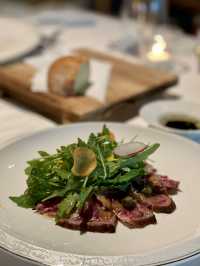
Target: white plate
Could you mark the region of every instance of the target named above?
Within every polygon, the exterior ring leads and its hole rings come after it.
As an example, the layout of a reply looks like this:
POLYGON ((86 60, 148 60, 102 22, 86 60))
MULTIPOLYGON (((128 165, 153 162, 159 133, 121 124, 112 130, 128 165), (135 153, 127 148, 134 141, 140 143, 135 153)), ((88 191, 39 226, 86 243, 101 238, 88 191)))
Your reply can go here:
POLYGON ((200 121, 200 104, 179 100, 160 100, 145 105, 141 108, 140 113, 140 115, 149 125, 165 131, 168 132, 177 134, 182 135, 198 142, 200 142, 200 130, 180 130, 167 127, 163 125, 162 121, 166 118, 173 117, 177 117, 177 115, 183 117, 193 118, 199 121, 200 121))
POLYGON ((107 265, 120 266, 159 265, 167 262, 179 260, 198 253, 200 248, 200 217, 199 206, 200 198, 199 194, 200 182, 199 174, 200 156, 200 147, 189 140, 150 129, 138 128, 123 124, 113 123, 107 124, 116 135, 117 139, 130 140, 133 136, 138 135, 138 139, 147 143, 160 142, 161 147, 152 157, 155 167, 163 174, 167 174, 171 177, 180 180, 182 192, 178 193, 174 198, 178 209, 171 215, 157 214, 158 225, 149 225, 143 229, 137 229, 131 230, 120 224, 118 226, 115 234, 88 233, 83 235, 77 232, 55 226, 54 221, 34 213, 35 211, 19 208, 7 198, 11 195, 17 195, 22 193, 26 187, 24 171, 26 161, 37 156, 37 151, 42 149, 52 152, 58 147, 75 141, 77 137, 87 138, 91 131, 96 132, 102 129, 102 123, 82 123, 48 130, 38 134, 28 137, 9 146, 0 151, 0 167, 1 171, 0 186, 0 245, 18 255, 49 265, 60 265, 103 266, 107 265))
POLYGON ((32 51, 40 42, 40 35, 38 31, 30 24, 29 23, 22 20, 12 18, 2 17, 0 19, 0 63, 6 63, 6 62, 16 58, 24 55, 32 51))

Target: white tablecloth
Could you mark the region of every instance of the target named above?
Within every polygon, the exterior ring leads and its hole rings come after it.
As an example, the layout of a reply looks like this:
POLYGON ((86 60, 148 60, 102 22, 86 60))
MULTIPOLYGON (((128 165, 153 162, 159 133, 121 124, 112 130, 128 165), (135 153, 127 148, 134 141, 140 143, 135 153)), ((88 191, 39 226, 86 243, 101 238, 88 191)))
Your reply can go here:
MULTIPOLYGON (((66 46, 70 48, 83 47, 89 47, 109 51, 108 46, 111 42, 119 39, 127 29, 124 29, 124 24, 119 21, 118 20, 88 13, 87 16, 95 20, 95 26, 91 24, 91 27, 82 27, 68 28, 64 30, 62 35, 59 40, 67 45, 66 46)), ((4 146, 8 143, 13 141, 26 135, 32 133, 48 128, 56 126, 55 123, 14 103, 10 103, 4 99, 0 99, 0 146, 4 146)), ((180 97, 189 101, 200 102, 200 76, 197 72, 197 67, 195 59, 193 56, 188 56, 182 59, 186 60, 190 67, 190 71, 182 75, 178 85, 170 89, 168 93, 172 95, 179 95, 180 97)), ((4 251, 0 251, 0 266, 24 266, 28 263, 23 261, 12 256, 8 256, 4 251)), ((147 126, 146 122, 139 117, 128 120, 127 123, 143 126, 147 126)), ((200 265, 200 260, 192 262, 191 260, 180 264, 186 266, 186 265, 195 266, 200 265)), ((128 60, 138 61, 138 59, 129 57, 117 54, 128 60)))

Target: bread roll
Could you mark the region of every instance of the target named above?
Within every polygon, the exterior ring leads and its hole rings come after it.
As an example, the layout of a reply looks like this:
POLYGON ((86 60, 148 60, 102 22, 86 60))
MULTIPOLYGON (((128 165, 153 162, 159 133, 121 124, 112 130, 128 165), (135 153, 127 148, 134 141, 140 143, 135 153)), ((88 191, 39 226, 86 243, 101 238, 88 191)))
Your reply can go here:
MULTIPOLYGON (((75 90, 76 79, 80 73, 81 67, 82 65, 89 67, 89 60, 85 57, 77 55, 78 56, 74 55, 75 56, 68 56, 62 57, 56 60, 50 67, 48 73, 48 87, 50 92, 53 93, 63 96, 73 96, 79 94, 79 92, 75 90)), ((83 83, 87 83, 89 84, 89 74, 88 72, 88 77, 83 78, 88 80, 84 80, 83 83)), ((87 84, 83 84, 84 87, 87 84)))

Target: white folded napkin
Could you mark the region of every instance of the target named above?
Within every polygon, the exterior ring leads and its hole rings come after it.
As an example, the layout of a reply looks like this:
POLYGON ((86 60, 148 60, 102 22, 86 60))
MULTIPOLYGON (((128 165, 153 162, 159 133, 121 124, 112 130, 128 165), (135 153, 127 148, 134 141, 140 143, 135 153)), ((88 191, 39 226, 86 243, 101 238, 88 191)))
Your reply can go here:
MULTIPOLYGON (((70 51, 62 46, 63 47, 57 47, 53 49, 47 51, 41 55, 27 58, 25 62, 33 66, 37 69, 36 73, 32 80, 31 87, 33 92, 47 92, 48 90, 47 83, 48 85, 48 70, 50 66, 57 58, 71 54, 73 54, 70 51)), ((92 85, 87 89, 86 94, 88 96, 94 97, 101 102, 105 102, 106 99, 107 89, 111 73, 112 66, 107 62, 98 60, 93 60, 93 58, 90 62, 90 81, 92 85)))

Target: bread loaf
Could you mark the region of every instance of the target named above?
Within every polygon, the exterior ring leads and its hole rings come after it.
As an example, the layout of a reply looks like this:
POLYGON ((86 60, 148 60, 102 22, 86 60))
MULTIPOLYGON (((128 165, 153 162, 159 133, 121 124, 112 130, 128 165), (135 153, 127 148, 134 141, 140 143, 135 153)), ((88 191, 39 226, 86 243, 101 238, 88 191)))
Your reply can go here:
POLYGON ((75 56, 68 56, 62 57, 56 60, 50 67, 48 73, 48 87, 50 92, 53 93, 63 96, 71 96, 84 94, 85 89, 89 86, 89 60, 85 57, 77 55, 78 56, 74 55, 75 56))

